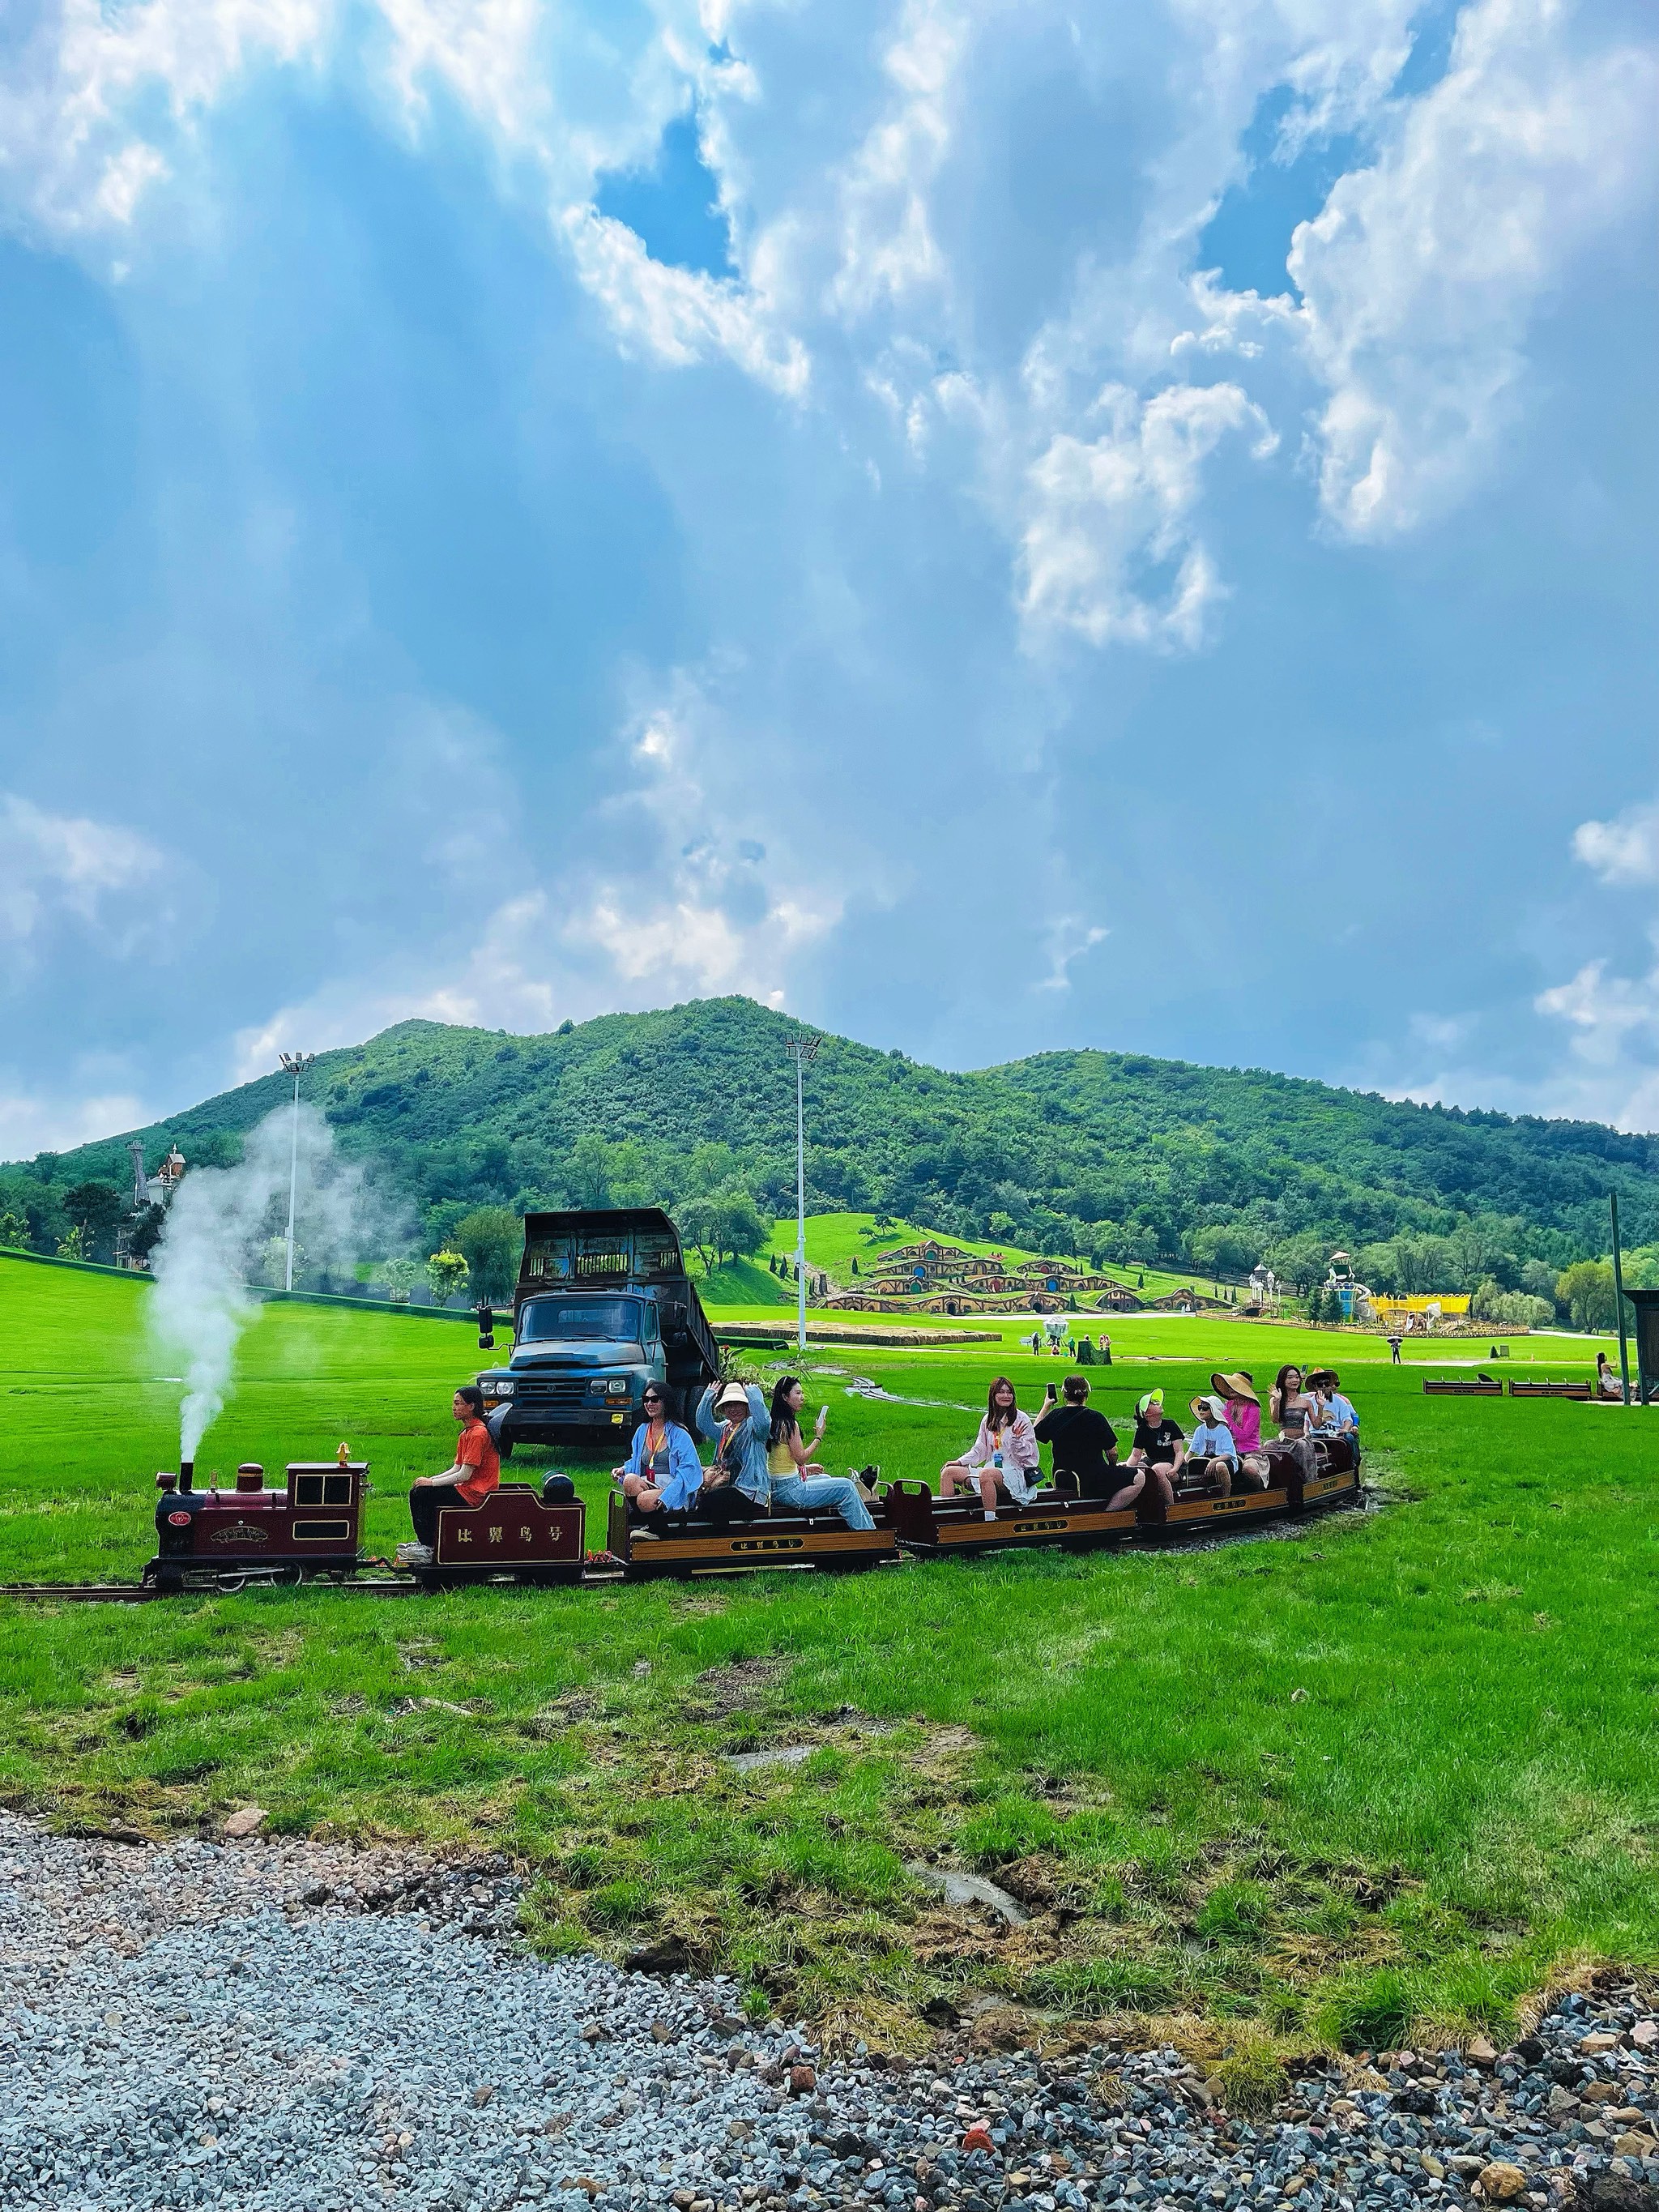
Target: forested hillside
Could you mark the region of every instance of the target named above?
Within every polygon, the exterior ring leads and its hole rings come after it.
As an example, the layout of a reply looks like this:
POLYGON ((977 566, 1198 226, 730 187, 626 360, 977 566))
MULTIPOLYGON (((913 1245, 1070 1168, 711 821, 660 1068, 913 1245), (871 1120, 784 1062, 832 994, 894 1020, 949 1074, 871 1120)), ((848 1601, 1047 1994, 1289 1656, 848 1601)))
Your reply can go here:
MULTIPOLYGON (((1128 1261, 1172 1256, 1227 1272, 1250 1265, 1263 1251, 1369 1247, 1376 1274, 1385 1243, 1409 1277, 1413 1239, 1461 1239, 1460 1272, 1513 1275, 1606 1250, 1606 1193, 1616 1187, 1632 1245, 1659 1238, 1659 1140, 1600 1127, 1410 1105, 1255 1071, 1222 1070, 1100 1051, 1057 1053, 960 1075, 832 1036, 808 1073, 811 1206, 884 1211, 954 1232, 1128 1261)), ((319 1060, 306 1085, 349 1152, 374 1156, 380 1173, 408 1197, 428 1247, 475 1205, 665 1201, 739 1187, 775 1213, 793 1208, 794 1091, 784 1043, 797 1024, 747 1000, 731 997, 640 1015, 612 1015, 533 1038, 411 1021, 319 1060)), ((0 1203, 44 1249, 65 1225, 64 1194, 92 1179, 131 1184, 120 1139, 0 1170, 0 1203)), ((234 1157, 240 1134, 289 1095, 276 1073, 139 1132, 152 1166, 173 1139, 195 1164, 234 1157)))

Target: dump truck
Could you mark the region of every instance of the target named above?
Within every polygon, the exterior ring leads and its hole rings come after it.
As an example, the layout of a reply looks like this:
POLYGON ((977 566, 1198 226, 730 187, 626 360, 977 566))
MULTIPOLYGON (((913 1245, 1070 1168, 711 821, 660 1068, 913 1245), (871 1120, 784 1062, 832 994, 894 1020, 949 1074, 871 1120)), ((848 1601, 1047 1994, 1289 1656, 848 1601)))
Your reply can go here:
POLYGON ((489 1426, 504 1456, 519 1443, 625 1443, 641 1416, 641 1400, 647 1383, 667 1384, 680 1418, 689 1422, 699 1394, 720 1372, 716 1341, 687 1270, 678 1232, 667 1214, 655 1208, 616 1208, 532 1213, 525 1219, 525 1242, 513 1307, 514 1348, 507 1364, 479 1373, 489 1426))

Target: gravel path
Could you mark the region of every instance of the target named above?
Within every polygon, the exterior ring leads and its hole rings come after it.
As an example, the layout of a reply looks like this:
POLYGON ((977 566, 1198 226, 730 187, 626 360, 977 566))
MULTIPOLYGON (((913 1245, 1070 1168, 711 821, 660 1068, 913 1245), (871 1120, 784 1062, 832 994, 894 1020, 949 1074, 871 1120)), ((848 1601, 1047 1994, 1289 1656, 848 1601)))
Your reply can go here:
POLYGON ((1513 2053, 1387 2054, 1385 2073, 1354 2064, 1309 2072, 1270 2120, 1230 2120, 1199 2072, 1173 2052, 1099 2048, 1059 2071, 1024 2057, 957 2057, 899 2071, 864 2060, 821 2068, 805 2035, 738 2021, 730 1983, 655 1980, 580 1959, 546 1966, 512 1954, 513 1884, 501 1865, 449 1870, 428 1859, 308 1844, 181 1843, 165 1850, 55 1838, 0 1815, 0 2206, 328 2212, 391 2205, 413 2212, 495 2212, 512 2205, 714 2212, 715 2207, 884 2207, 884 2212, 1060 2212, 1115 2204, 1176 2212, 1395 2212, 1509 2203, 1558 2212, 1659 2212, 1653 2066, 1659 2030, 1628 1989, 1567 1997, 1513 2053))

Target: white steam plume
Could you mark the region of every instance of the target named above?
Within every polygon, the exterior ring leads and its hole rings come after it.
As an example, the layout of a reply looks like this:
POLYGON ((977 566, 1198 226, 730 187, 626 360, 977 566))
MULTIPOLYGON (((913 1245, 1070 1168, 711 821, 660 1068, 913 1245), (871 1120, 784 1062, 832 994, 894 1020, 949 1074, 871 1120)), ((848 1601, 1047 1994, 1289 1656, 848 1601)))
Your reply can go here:
MULTIPOLYGON (((240 1164, 230 1169, 198 1168, 185 1175, 173 1200, 151 1262, 156 1287, 149 1305, 149 1324, 164 1348, 180 1360, 187 1386, 180 1413, 180 1460, 193 1460, 203 1434, 222 1409, 230 1382, 237 1341, 254 1308, 246 1288, 270 1237, 286 1231, 294 1109, 285 1105, 273 1111, 249 1133, 240 1164)), ((359 1256, 375 1256, 371 1240, 379 1233, 381 1254, 401 1237, 388 1237, 386 1215, 359 1167, 336 1156, 331 1129, 319 1113, 303 1103, 299 1109, 295 1239, 311 1265, 347 1271, 359 1256)))

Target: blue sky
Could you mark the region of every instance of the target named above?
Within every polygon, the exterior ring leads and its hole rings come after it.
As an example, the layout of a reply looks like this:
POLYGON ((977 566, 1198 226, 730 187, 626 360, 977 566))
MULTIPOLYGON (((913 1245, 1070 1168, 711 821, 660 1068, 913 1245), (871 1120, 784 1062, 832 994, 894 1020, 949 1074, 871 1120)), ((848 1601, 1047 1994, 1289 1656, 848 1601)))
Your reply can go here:
POLYGON ((411 1012, 519 1030, 731 989, 956 1066, 1079 1043, 1269 1066, 1408 1095, 1659 1126, 1659 763, 1654 750, 1653 113, 1659 39, 1627 0, 1207 0, 1091 10, 922 0, 544 7, 506 0, 138 0, 126 9, 26 9, 0 40, 0 1157, 127 1127, 272 1065, 279 1048, 349 1042, 411 1012))

